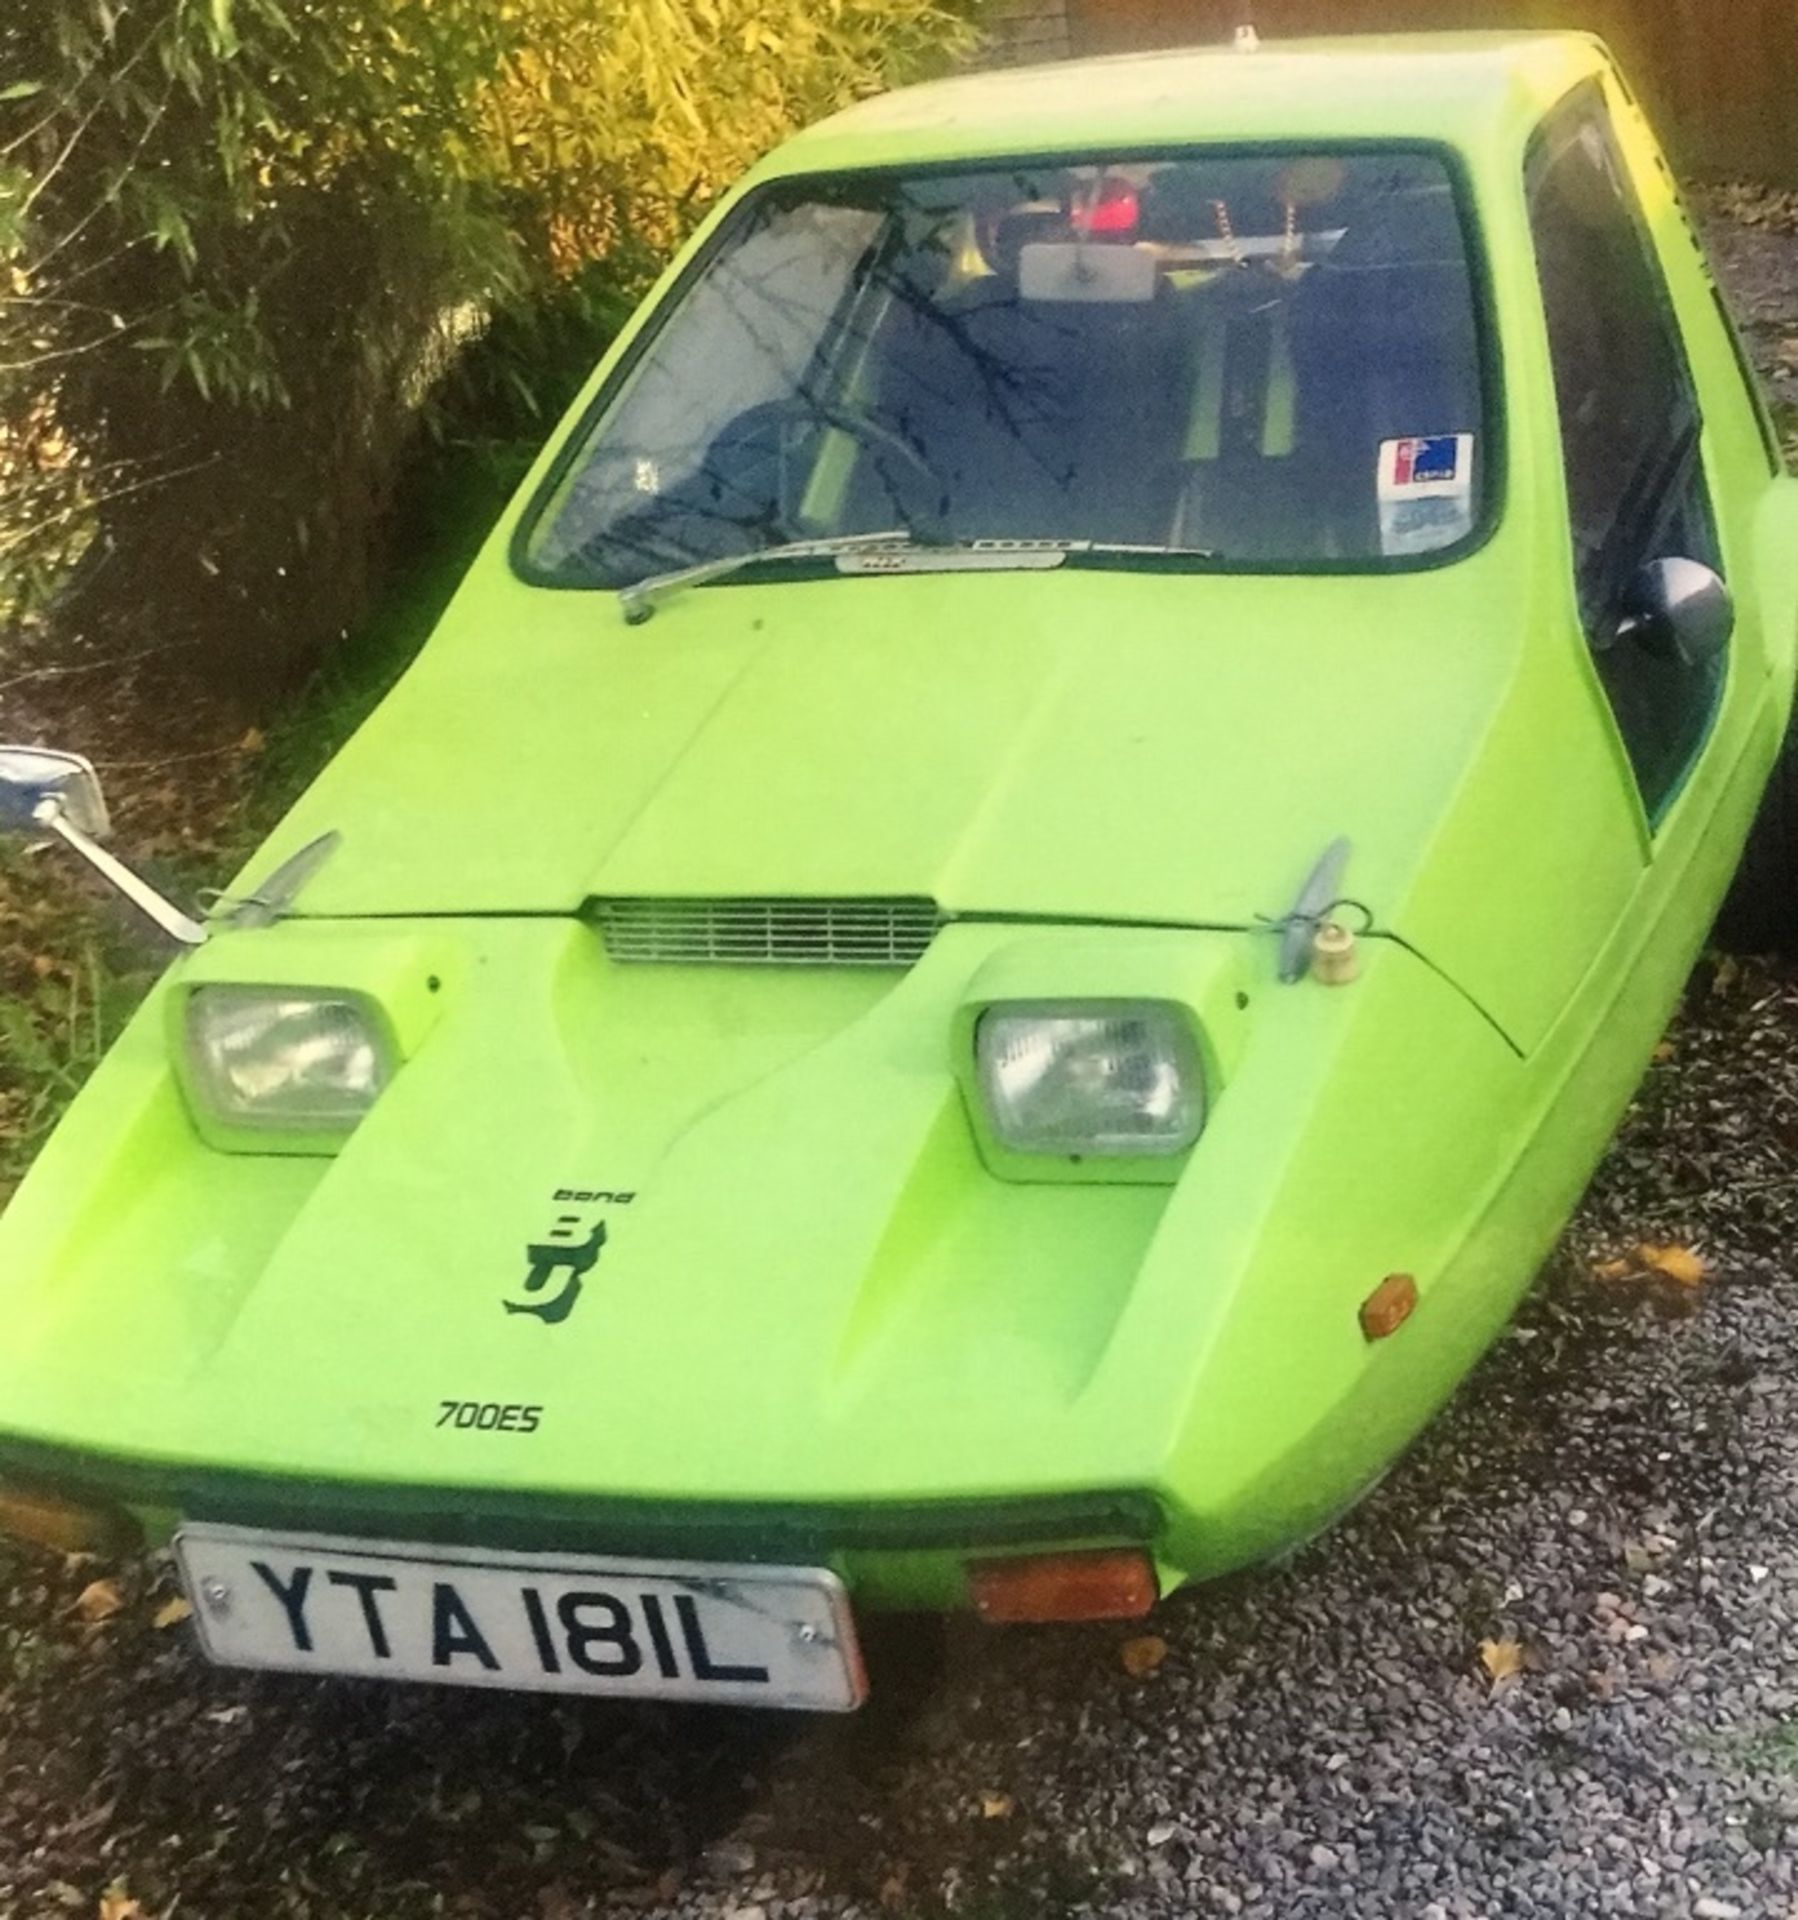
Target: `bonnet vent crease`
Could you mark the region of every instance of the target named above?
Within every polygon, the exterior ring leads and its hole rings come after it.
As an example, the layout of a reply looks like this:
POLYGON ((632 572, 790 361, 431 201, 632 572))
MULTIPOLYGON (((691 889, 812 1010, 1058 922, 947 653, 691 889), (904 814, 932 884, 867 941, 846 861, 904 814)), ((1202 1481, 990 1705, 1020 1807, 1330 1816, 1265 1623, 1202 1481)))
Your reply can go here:
POLYGON ((927 899, 681 898, 636 897, 595 900, 587 911, 601 931, 609 957, 619 963, 845 966, 903 968, 917 963, 944 919, 935 902, 927 899))

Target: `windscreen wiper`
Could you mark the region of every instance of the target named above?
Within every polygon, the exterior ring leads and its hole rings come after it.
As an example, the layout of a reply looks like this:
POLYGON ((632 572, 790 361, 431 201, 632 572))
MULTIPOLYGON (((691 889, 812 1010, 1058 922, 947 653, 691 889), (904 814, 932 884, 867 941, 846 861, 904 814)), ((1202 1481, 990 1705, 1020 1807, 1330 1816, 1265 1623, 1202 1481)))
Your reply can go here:
POLYGON ((1084 561, 1126 566, 1163 560, 1207 562, 1217 559, 1213 550, 1161 545, 1119 543, 1052 537, 993 538, 950 541, 925 541, 902 530, 790 542, 710 560, 646 578, 618 592, 626 622, 638 625, 650 618, 660 600, 683 589, 721 579, 762 562, 836 559, 844 573, 876 574, 1047 569, 1084 561))
POLYGON ((649 620, 660 601, 684 589, 727 577, 745 568, 762 563, 827 558, 868 548, 903 548, 912 538, 903 528, 884 531, 786 542, 737 553, 654 574, 621 589, 617 597, 626 622, 635 626, 649 620))
POLYGON ((1154 544, 1140 544, 1045 536, 932 541, 913 539, 888 550, 846 554, 839 559, 839 570, 857 574, 1027 570, 1051 570, 1067 564, 1115 565, 1121 567, 1167 561, 1211 562, 1218 556, 1211 550, 1154 544))

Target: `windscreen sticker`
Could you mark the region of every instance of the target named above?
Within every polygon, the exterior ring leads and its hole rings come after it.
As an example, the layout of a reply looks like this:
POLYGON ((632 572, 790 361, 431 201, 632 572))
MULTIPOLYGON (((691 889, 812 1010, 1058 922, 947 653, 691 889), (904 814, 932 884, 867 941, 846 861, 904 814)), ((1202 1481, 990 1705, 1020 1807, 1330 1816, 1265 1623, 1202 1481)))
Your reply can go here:
POLYGON ((1378 477, 1382 550, 1387 557, 1401 557, 1431 552, 1454 544, 1472 532, 1474 521, 1475 436, 1470 434, 1407 437, 1383 441, 1379 452, 1378 477))

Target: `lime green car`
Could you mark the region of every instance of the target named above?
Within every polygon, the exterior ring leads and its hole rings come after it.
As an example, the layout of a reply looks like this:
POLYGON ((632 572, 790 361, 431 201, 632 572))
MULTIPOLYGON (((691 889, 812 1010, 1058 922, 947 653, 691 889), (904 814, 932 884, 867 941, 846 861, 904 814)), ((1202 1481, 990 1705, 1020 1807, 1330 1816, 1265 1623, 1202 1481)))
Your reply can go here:
POLYGON ((1380 1476, 1505 1323, 1590 1175, 1726 894, 1771 775, 1749 912, 1789 932, 1798 499, 1663 159, 1599 44, 1535 35, 1242 47, 955 80, 867 102, 794 139, 726 198, 607 357, 411 671, 204 922, 173 909, 99 848, 105 809, 85 762, 26 748, 0 759, 4 818, 99 859, 187 948, 69 1114, 0 1224, 0 1522, 64 1546, 173 1536, 207 1653, 235 1665, 845 1709, 863 1696, 855 1620, 865 1609, 971 1607, 992 1621, 1136 1617, 1177 1585, 1268 1559, 1326 1526, 1380 1476))

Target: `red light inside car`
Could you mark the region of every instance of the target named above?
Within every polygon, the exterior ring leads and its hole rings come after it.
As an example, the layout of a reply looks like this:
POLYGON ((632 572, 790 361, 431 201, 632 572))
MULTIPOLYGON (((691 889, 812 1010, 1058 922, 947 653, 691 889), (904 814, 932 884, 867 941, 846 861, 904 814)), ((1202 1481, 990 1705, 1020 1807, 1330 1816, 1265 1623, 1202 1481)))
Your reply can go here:
POLYGON ((988 1562, 970 1568, 969 1586, 977 1614, 989 1624, 1076 1622, 1141 1618, 1153 1608, 1159 1593, 1149 1557, 1137 1550, 1070 1553, 988 1562))
POLYGON ((1109 181, 1102 183, 1096 200, 1076 210, 1073 222, 1077 230, 1091 236, 1118 236, 1135 233, 1139 223, 1140 203, 1136 191, 1124 181, 1109 181))

